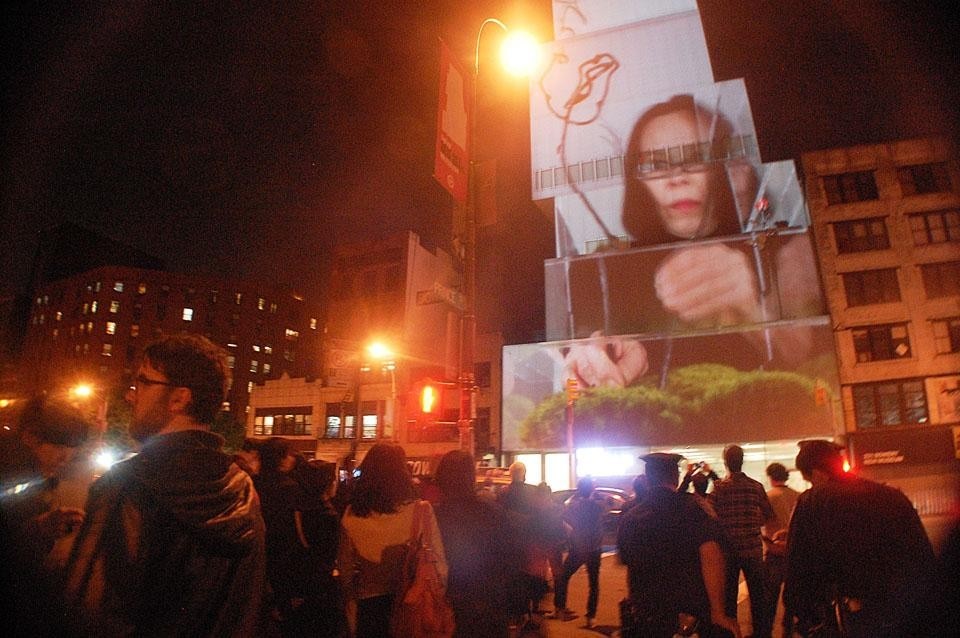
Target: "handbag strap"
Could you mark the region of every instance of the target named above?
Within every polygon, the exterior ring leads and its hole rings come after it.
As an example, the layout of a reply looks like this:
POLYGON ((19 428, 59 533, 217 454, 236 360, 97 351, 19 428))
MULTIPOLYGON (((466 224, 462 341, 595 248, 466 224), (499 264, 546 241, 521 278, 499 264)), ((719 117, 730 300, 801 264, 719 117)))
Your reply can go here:
POLYGON ((417 541, 419 538, 421 541, 424 534, 423 511, 424 501, 418 500, 414 505, 414 510, 411 523, 411 530, 409 540, 411 542, 417 541))

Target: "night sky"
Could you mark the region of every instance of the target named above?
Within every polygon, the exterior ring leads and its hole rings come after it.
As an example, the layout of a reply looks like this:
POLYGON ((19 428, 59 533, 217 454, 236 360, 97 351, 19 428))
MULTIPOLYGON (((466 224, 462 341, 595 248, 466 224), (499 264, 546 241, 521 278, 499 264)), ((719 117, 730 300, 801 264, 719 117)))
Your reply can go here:
MULTIPOLYGON (((268 2, 6 2, 3 8, 2 216, 0 220, 0 295, 23 292, 39 231, 68 219, 167 260, 172 269, 283 284, 319 298, 329 250, 333 244, 411 228, 430 247, 449 247, 451 199, 432 178, 437 92, 438 37, 466 60, 472 57, 476 29, 484 17, 497 16, 509 24, 527 23, 543 40, 552 39, 549 1, 439 0, 268 2)), ((764 161, 798 158, 803 151, 942 133, 957 140, 960 75, 954 37, 960 25, 946 5, 918 2, 845 2, 826 0, 700 1, 716 80, 745 77, 764 161)), ((542 260, 552 256, 552 223, 529 200, 527 89, 482 69, 479 136, 487 140, 480 153, 499 162, 498 206, 511 231, 500 251, 518 261, 517 306, 542 295, 542 260)))

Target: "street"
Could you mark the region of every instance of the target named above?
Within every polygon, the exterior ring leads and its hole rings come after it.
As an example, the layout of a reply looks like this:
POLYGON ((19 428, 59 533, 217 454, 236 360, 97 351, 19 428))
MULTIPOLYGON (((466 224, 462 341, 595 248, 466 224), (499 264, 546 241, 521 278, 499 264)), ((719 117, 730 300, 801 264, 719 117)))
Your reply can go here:
MULTIPOLYGON (((571 579, 568 592, 568 607, 582 616, 566 623, 556 619, 543 619, 542 632, 517 632, 510 635, 519 637, 545 635, 554 638, 595 638, 599 635, 610 636, 619 635, 619 601, 627 596, 626 569, 618 560, 615 552, 604 552, 601 564, 599 600, 597 614, 593 628, 586 629, 584 616, 588 589, 586 569, 582 567, 571 579)), ((752 628, 750 623, 749 604, 744 582, 741 580, 738 598, 738 618, 743 636, 750 635, 752 628)), ((541 605, 541 610, 548 611, 553 610, 553 594, 548 592, 541 605)), ((783 612, 780 606, 773 633, 774 638, 783 638, 779 623, 783 612)))

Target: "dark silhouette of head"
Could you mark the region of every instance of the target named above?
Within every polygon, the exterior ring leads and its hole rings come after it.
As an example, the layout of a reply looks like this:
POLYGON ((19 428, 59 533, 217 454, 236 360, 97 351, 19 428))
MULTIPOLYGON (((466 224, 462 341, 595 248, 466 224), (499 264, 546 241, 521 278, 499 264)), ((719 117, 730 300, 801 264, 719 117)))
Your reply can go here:
POLYGON ((640 458, 645 461, 645 471, 648 481, 650 487, 667 487, 675 490, 679 482, 679 468, 678 463, 683 457, 677 454, 663 453, 649 453, 640 458))
POLYGON ((819 471, 828 477, 833 478, 843 477, 844 473, 844 459, 841 453, 841 447, 829 440, 806 440, 799 443, 800 448, 795 461, 796 468, 801 472, 805 480, 811 481, 815 471, 819 471))
POLYGON ((789 472, 783 464, 775 462, 768 465, 766 469, 766 474, 772 481, 781 482, 786 482, 789 477, 789 472))
POLYGON ((164 337, 146 347, 144 357, 154 369, 164 374, 172 385, 190 388, 191 400, 186 412, 199 423, 208 425, 212 423, 221 409, 230 377, 230 372, 224 351, 210 340, 200 335, 183 333, 164 337))
POLYGON ((460 450, 452 450, 443 455, 436 470, 436 481, 444 499, 459 498, 472 498, 476 496, 476 478, 475 465, 472 457, 467 452, 460 450))
POLYGON ((595 489, 595 483, 592 477, 581 477, 577 483, 577 491, 578 495, 584 498, 589 498, 595 489))
POLYGON ((709 479, 707 475, 701 472, 696 472, 691 477, 691 483, 696 493, 702 496, 706 495, 708 487, 709 479))
POLYGON ((726 446, 723 451, 723 457, 726 467, 732 472, 738 472, 742 471, 744 456, 744 450, 738 445, 732 444, 726 446))
POLYGON ((354 483, 350 506, 354 514, 365 517, 373 513, 392 513, 398 511, 399 507, 416 499, 416 490, 407 464, 404 449, 398 445, 387 443, 377 443, 370 448, 359 467, 359 475, 354 483))

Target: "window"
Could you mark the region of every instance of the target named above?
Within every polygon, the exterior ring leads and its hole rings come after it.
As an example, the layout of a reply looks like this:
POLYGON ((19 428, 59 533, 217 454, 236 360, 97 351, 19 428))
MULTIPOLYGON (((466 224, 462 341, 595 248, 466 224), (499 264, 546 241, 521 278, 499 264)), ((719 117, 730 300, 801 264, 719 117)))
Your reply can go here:
POLYGON ((852 389, 857 427, 867 429, 877 427, 927 423, 928 416, 922 379, 910 379, 855 385, 852 389))
POLYGON ((270 313, 272 314, 276 314, 278 309, 278 305, 275 303, 270 303, 270 313))
POLYGON ((63 313, 59 311, 58 310, 55 314, 55 321, 59 322, 62 321, 63 315, 63 313))
POLYGON ((834 223, 833 227, 838 253, 849 253, 873 250, 886 249, 890 247, 885 220, 881 218, 871 218, 834 223))
POLYGON ((474 364, 474 368, 475 382, 478 387, 485 388, 489 388, 491 384, 491 363, 487 361, 488 362, 478 362, 474 364))
POLYGON ((188 322, 193 320, 193 316, 194 310, 188 307, 184 307, 182 311, 182 317, 183 321, 188 321, 188 322))
POLYGON ((138 324, 132 324, 130 330, 130 336, 133 337, 138 337, 139 335, 140 329, 138 324))
POLYGON ((378 412, 378 404, 381 402, 373 401, 364 401, 361 405, 361 437, 364 439, 373 439, 377 438, 378 432, 379 417, 378 412))
POLYGON ((257 373, 259 368, 259 365, 257 360, 251 360, 249 371, 252 373, 257 373))
POLYGON ((119 313, 120 309, 120 302, 116 300, 112 300, 110 303, 109 311, 111 314, 115 314, 119 313))
POLYGON ((833 205, 878 199, 878 195, 874 170, 823 176, 822 181, 825 194, 829 205, 833 205))
POLYGON ((93 315, 97 312, 98 308, 98 302, 99 301, 95 300, 91 302, 90 307, 90 311, 93 315))
POLYGON ((317 329, 318 320, 315 318, 311 317, 309 320, 309 327, 312 331, 317 329))
POLYGON ((254 430, 257 435, 257 422, 262 419, 263 425, 263 435, 274 435, 278 436, 289 435, 295 435, 300 436, 312 434, 312 408, 308 406, 297 406, 295 407, 269 408, 257 408, 255 413, 254 430), (269 425, 270 432, 266 431, 269 425))
POLYGON ((261 297, 259 297, 257 302, 257 306, 258 310, 264 310, 265 306, 265 299, 261 297))
POLYGON ((235 305, 240 305, 242 300, 242 293, 238 292, 234 294, 235 305))
POLYGON ((105 325, 105 333, 109 335, 114 335, 116 332, 117 323, 109 321, 105 325))
POLYGON ((951 242, 960 242, 960 210, 943 210, 923 213, 913 214, 908 217, 915 246, 951 242))
POLYGON ((323 438, 340 438, 342 429, 343 419, 341 413, 341 403, 326 403, 325 409, 326 421, 323 438))
POLYGON ((923 164, 898 167, 897 174, 903 196, 950 191, 951 185, 948 168, 945 162, 937 163, 923 164))
POLYGON ((261 347, 258 345, 254 344, 253 346, 252 344, 252 350, 255 352, 259 352, 261 351, 261 347))
POLYGON ((935 298, 960 295, 960 261, 925 264, 920 266, 925 293, 928 298, 935 298))
POLYGON ((271 370, 271 364, 264 361, 263 366, 263 373, 266 375, 270 374, 271 370))
POLYGON ((892 325, 874 326, 852 329, 853 341, 858 363, 902 358, 909 357, 911 352, 907 324, 893 324, 892 325))
POLYGON ((108 356, 106 357, 112 356, 112 344, 108 343, 104 343, 102 346, 102 350, 101 352, 102 356, 108 356))
POLYGON ((115 283, 114 281, 113 289, 115 292, 122 293, 124 289, 124 283, 121 281, 116 281, 115 283))
POLYGON ((936 350, 938 354, 955 353, 960 351, 960 317, 932 321, 936 350))
POLYGON ((867 305, 901 301, 896 269, 881 269, 879 270, 861 271, 841 274, 843 281, 848 307, 867 305))
POLYGON ((234 369, 235 368, 236 360, 236 356, 231 354, 227 356, 227 364, 230 369, 234 369))
POLYGON ((285 328, 285 337, 287 340, 294 341, 299 337, 299 332, 289 328, 285 328))
POLYGON ((268 345, 265 345, 263 348, 263 352, 266 354, 272 354, 272 347, 268 345))
POLYGON ((144 282, 140 282, 138 285, 137 290, 137 294, 140 295, 144 295, 147 291, 147 286, 144 282))

